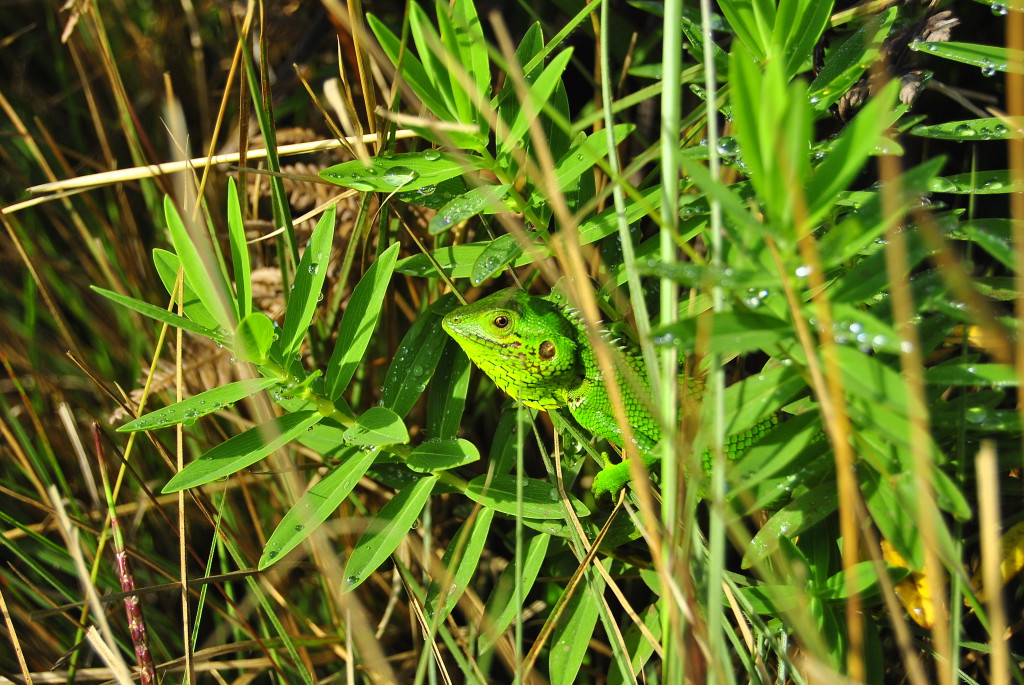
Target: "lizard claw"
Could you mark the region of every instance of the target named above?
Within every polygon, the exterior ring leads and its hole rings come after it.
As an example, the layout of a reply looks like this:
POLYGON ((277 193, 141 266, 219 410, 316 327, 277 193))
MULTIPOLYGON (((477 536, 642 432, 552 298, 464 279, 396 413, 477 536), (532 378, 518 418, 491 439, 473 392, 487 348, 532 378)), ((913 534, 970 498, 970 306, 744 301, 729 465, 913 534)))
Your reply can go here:
POLYGON ((595 477, 591 489, 596 498, 598 498, 607 493, 614 496, 623 488, 630 478, 630 465, 627 460, 613 465, 607 466, 598 473, 595 477))

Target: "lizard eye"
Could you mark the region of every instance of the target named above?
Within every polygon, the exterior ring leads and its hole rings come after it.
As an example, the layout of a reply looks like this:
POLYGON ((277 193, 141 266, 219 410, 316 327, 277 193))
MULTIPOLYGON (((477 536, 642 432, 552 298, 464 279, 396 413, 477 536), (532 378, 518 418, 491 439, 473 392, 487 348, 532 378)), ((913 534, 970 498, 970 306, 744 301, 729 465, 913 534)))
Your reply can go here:
POLYGON ((550 340, 545 340, 540 345, 538 349, 538 353, 541 359, 549 360, 555 357, 556 353, 556 345, 550 340))
POLYGON ((497 328, 502 329, 506 329, 510 324, 510 318, 504 315, 499 315, 494 318, 493 323, 497 328))

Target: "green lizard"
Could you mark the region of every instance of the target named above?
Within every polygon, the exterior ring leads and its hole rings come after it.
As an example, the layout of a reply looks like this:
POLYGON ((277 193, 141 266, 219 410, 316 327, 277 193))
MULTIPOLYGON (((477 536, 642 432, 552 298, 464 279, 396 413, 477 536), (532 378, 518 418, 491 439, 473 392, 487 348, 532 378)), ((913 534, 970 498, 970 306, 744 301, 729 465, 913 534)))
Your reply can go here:
MULTIPOLYGON (((484 371, 501 390, 528 406, 544 410, 565 407, 583 428, 619 447, 623 447, 623 434, 615 418, 604 377, 579 315, 544 298, 533 296, 518 288, 508 288, 475 303, 457 308, 444 317, 442 324, 446 332, 454 338, 472 361, 484 371)), ((650 410, 651 394, 643 360, 634 350, 622 345, 626 362, 636 378, 631 384, 617 371, 616 376, 634 442, 642 459, 648 467, 655 463, 654 450, 661 433, 658 422, 650 410)), ((620 490, 629 479, 629 463, 624 461, 605 467, 594 479, 593 490, 596 495, 620 490)), ((730 438, 727 449, 735 457, 778 421, 773 415, 742 434, 730 438)))

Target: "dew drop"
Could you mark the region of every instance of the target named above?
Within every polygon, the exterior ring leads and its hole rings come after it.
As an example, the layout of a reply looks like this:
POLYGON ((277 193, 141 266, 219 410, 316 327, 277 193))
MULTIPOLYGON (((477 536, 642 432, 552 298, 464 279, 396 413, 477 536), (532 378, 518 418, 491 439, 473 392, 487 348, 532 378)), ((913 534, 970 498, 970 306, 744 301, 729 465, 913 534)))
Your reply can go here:
POLYGON ((430 161, 435 161, 441 158, 441 153, 439 150, 431 148, 424 151, 423 156, 425 160, 430 161))
POLYGON ((731 136, 723 136, 718 141, 716 146, 718 153, 724 157, 732 157, 737 155, 740 150, 739 144, 735 137, 731 136))
POLYGON ((956 184, 947 178, 941 177, 931 178, 929 182, 929 190, 933 192, 944 193, 955 192, 959 189, 956 184))
POLYGON ((410 168, 403 166, 396 166, 389 169, 384 173, 383 180, 392 186, 399 187, 406 185, 419 177, 419 173, 410 168))

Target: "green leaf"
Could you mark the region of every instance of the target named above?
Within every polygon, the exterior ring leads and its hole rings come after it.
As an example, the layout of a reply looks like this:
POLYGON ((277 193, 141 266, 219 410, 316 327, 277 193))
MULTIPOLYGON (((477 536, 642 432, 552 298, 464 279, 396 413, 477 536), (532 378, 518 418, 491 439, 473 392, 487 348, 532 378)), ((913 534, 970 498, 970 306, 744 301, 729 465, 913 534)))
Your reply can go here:
POLYGON ((216 330, 210 329, 200 325, 190 320, 172 313, 160 307, 108 290, 95 286, 90 286, 93 291, 125 307, 143 315, 165 324, 218 341, 225 341, 225 336, 216 330))
POLYGON ((935 178, 929 183, 929 191, 939 193, 989 195, 987 194, 1005 194, 1024 190, 1024 185, 1016 179, 1014 173, 1010 170, 995 170, 971 172, 935 178))
POLYGON ((1013 221, 1008 219, 982 219, 960 223, 959 227, 969 239, 973 241, 1011 270, 1015 268, 1015 259, 1013 241, 1013 221))
POLYGON ((423 312, 403 339, 388 370, 381 395, 381 404, 401 416, 406 415, 423 392, 433 373, 446 343, 450 339, 441 327, 441 317, 458 304, 453 295, 446 295, 423 312))
POLYGON ((431 626, 439 626, 449 614, 477 572, 477 568, 495 512, 491 509, 483 508, 476 512, 476 516, 470 517, 460 528, 446 550, 442 560, 442 567, 447 571, 442 582, 431 582, 424 603, 424 610, 431 626))
POLYGON ((830 299, 835 302, 842 302, 857 304, 874 300, 879 293, 888 292, 890 278, 903 277, 928 255, 929 251, 916 232, 907 232, 907 258, 905 274, 890 274, 886 266, 886 256, 884 250, 877 250, 872 254, 860 260, 852 267, 847 269, 829 287, 830 299))
POLYGON ((467 123, 460 116, 460 108, 453 90, 452 79, 445 61, 449 57, 438 32, 424 10, 414 1, 408 8, 408 21, 411 35, 425 72, 433 91, 445 104, 444 112, 435 112, 440 117, 456 122, 467 123))
POLYGON ((347 592, 356 588, 372 574, 398 547, 414 527, 415 522, 420 516, 437 480, 437 476, 427 476, 417 480, 397 493, 367 524, 366 529, 351 552, 345 565, 343 591, 347 592))
POLYGON ((284 516, 268 540, 258 563, 258 569, 262 570, 281 560, 290 551, 304 540, 333 513, 354 488, 377 456, 377 450, 364 451, 352 449, 342 457, 343 461, 309 489, 284 516))
POLYGON ((339 327, 338 335, 326 373, 326 394, 334 402, 344 392, 366 351, 377 323, 391 277, 393 273, 400 245, 396 242, 381 254, 367 270, 353 290, 339 327))
POLYGON ((230 292, 217 263, 213 258, 214 251, 205 234, 201 234, 203 250, 202 254, 185 226, 170 196, 165 196, 164 201, 165 217, 175 250, 179 258, 186 277, 200 300, 221 327, 227 330, 234 330, 233 302, 230 307, 227 298, 230 292))
POLYGON ((276 378, 259 378, 230 383, 204 392, 182 401, 144 415, 119 427, 117 432, 132 432, 158 429, 179 424, 192 425, 198 418, 219 410, 255 393, 280 383, 276 378))
MULTIPOLYGON (((517 479, 514 475, 500 474, 491 477, 488 484, 488 475, 482 475, 470 481, 464 495, 490 509, 514 516, 519 514, 516 498, 517 479)), ((527 518, 538 519, 561 519, 565 514, 565 507, 556 488, 547 482, 526 478, 523 483, 522 515, 527 518)), ((590 510, 572 495, 568 495, 570 504, 579 518, 589 516, 590 510)))
POLYGON ((518 566, 514 557, 500 575, 486 603, 485 612, 486 619, 483 623, 483 630, 478 647, 480 653, 487 652, 523 609, 522 605, 516 602, 515 585, 519 579, 523 598, 527 596, 535 583, 547 554, 551 539, 550 535, 540 533, 531 537, 522 556, 522 566, 518 566))
POLYGON ((510 188, 510 183, 499 185, 484 185, 474 188, 459 196, 454 198, 441 208, 429 221, 428 230, 433 235, 443 232, 478 214, 485 213, 489 214, 506 211, 507 207, 503 204, 502 199, 510 188))
POLYGON ((925 369, 925 382, 931 385, 936 385, 945 387, 956 386, 1015 387, 1018 383, 1016 372, 1013 366, 1006 364, 974 364, 950 363, 925 369))
MULTIPOLYGON (((729 386, 725 391, 726 427, 726 435, 736 435, 755 425, 762 419, 790 402, 807 387, 807 381, 795 365, 785 365, 765 370, 755 376, 751 376, 729 386)), ((705 402, 702 408, 702 423, 706 426, 712 425, 710 414, 713 410, 713 403, 705 402)))
POLYGON ((899 113, 893 109, 898 92, 899 81, 892 80, 879 92, 874 95, 845 127, 835 142, 830 146, 830 150, 824 161, 814 171, 805 193, 809 205, 807 226, 815 226, 834 206, 839 192, 845 189, 863 170, 866 160, 874 154, 880 139, 898 117, 899 113))
POLYGON ((464 439, 448 439, 446 440, 436 440, 421 444, 415 448, 405 464, 410 468, 415 471, 424 473, 451 469, 480 460, 480 455, 475 445, 464 439))
MULTIPOLYGON (((524 78, 530 83, 540 74, 543 67, 543 62, 539 56, 544 48, 543 32, 539 23, 535 22, 529 26, 515 52, 515 60, 522 70, 524 78), (527 64, 534 65, 528 69, 527 64)), ((505 80, 501 90, 492 102, 492 106, 496 106, 500 117, 509 127, 515 119, 520 109, 520 103, 516 93, 515 85, 510 78, 505 80)))
POLYGON ((409 436, 405 425, 401 417, 394 412, 383 407, 371 407, 358 417, 355 423, 344 432, 344 439, 349 445, 366 446, 378 446, 408 443, 409 436))
POLYGON ((539 115, 545 104, 552 96, 556 87, 561 81, 564 72, 573 52, 572 47, 564 50, 554 57, 540 75, 530 84, 526 94, 530 99, 530 105, 519 108, 507 132, 498 143, 498 158, 510 156, 512 150, 517 144, 528 136, 528 130, 533 119, 539 115))
MULTIPOLYGON (((552 685, 572 685, 576 683, 580 668, 590 648, 590 644, 597 622, 602 604, 601 597, 605 587, 603 578, 595 573, 589 581, 564 591, 573 593, 566 603, 551 636, 551 643, 548 667, 552 685)), ((606 570, 610 568, 612 559, 599 560, 606 570)))
POLYGON ((870 468, 860 468, 858 472, 862 492, 872 520, 879 529, 883 537, 915 568, 922 568, 924 563, 924 549, 918 526, 918 510, 913 485, 904 476, 887 477, 870 468))
POLYGON ((820 0, 782 0, 779 4, 775 19, 773 33, 775 38, 782 37, 781 46, 786 58, 786 74, 789 79, 810 62, 814 48, 828 24, 834 3, 820 0))
POLYGON ((1017 117, 996 118, 996 117, 946 122, 934 125, 920 125, 913 128, 910 133, 917 136, 929 138, 962 141, 995 140, 1005 140, 1024 136, 1024 117, 1017 117))
POLYGON ((286 360, 299 350, 316 309, 327 273, 331 247, 335 227, 336 207, 332 205, 324 213, 316 225, 305 250, 297 267, 288 302, 287 310, 280 338, 282 353, 286 360))
MULTIPOLYGON (((601 130, 584 138, 572 146, 568 152, 555 164, 555 182, 560 190, 567 191, 584 173, 593 168, 596 163, 608 156, 609 144, 607 131, 601 130)), ((616 145, 621 144, 636 127, 632 124, 617 124, 612 131, 616 145)), ((531 201, 545 201, 543 192, 539 189, 531 201)))
POLYGON ((345 442, 344 436, 345 428, 339 425, 330 419, 326 419, 299 436, 298 441, 302 445, 314 450, 325 457, 340 454, 351 448, 345 442))
POLYGON ((774 552, 779 547, 779 539, 784 536, 792 538, 823 519, 834 511, 838 505, 835 481, 826 481, 786 505, 772 516, 751 541, 741 563, 743 568, 749 568, 774 552))
POLYGON ((216 446, 175 474, 163 488, 162 493, 166 494, 202 485, 232 474, 251 465, 287 444, 325 417, 317 411, 304 411, 287 414, 239 434, 216 446))
POLYGON ((770 31, 775 19, 775 6, 770 0, 724 0, 719 3, 719 8, 738 38, 749 54, 760 61, 767 57, 769 50, 770 31))
MULTIPOLYGON (((868 312, 844 303, 837 302, 832 305, 833 328, 832 332, 834 340, 840 345, 852 345, 865 352, 870 351, 898 354, 900 350, 900 339, 894 328, 868 312)), ((806 313, 813 318, 809 308, 806 313)))
MULTIPOLYGON (((156 248, 152 253, 155 268, 167 292, 177 301, 177 292, 174 288, 181 263, 178 257, 172 252, 156 248)), ((202 303, 186 279, 183 286, 184 310, 184 315, 197 324, 210 330, 218 330, 217 322, 202 303)))
MULTIPOLYGON (((465 66, 466 71, 473 80, 477 93, 471 96, 471 100, 478 97, 483 102, 487 102, 491 89, 491 70, 486 39, 474 3, 470 0, 451 3, 451 20, 455 35, 460 64, 465 66)), ((442 4, 438 3, 438 14, 442 13, 442 4)), ((456 78, 453 72, 452 79, 456 78)))
POLYGON ((397 66, 401 60, 401 76, 424 105, 441 120, 452 119, 452 115, 419 59, 409 50, 403 48, 401 41, 378 19, 373 14, 367 14, 367 22, 392 64, 397 66))
POLYGON ((1024 73, 1020 65, 1024 59, 1024 51, 1003 47, 951 41, 949 42, 913 42, 909 44, 911 49, 947 59, 978 67, 984 76, 993 76, 996 72, 1017 73, 1024 73))
MULTIPOLYGON (((659 184, 651 188, 645 189, 636 197, 631 196, 626 199, 625 208, 623 215, 626 222, 631 224, 649 215, 656 214, 660 208, 663 189, 659 184)), ((597 241, 617 231, 618 214, 614 205, 585 221, 580 225, 579 238, 581 245, 597 241)))
POLYGON ((817 111, 825 111, 841 98, 877 59, 883 42, 888 35, 898 14, 895 8, 890 8, 874 17, 826 57, 824 66, 809 87, 810 102, 817 111))
POLYGON ((486 118, 480 115, 474 102, 487 103, 490 95, 490 68, 487 53, 487 44, 471 1, 452 3, 450 11, 448 3, 436 2, 435 7, 438 27, 444 50, 440 56, 444 63, 444 72, 450 82, 450 89, 459 121, 466 123, 476 122, 482 137, 486 137, 486 118), (470 11, 468 15, 460 10, 465 10, 468 5, 470 11), (473 69, 482 69, 479 73, 473 69))
POLYGON ((274 323, 268 316, 261 312, 254 312, 244 317, 239 324, 235 334, 233 348, 235 356, 238 360, 262 364, 267 361, 270 348, 274 341, 275 331, 274 323))
MULTIPOLYGON (((873 561, 863 561, 848 569, 854 576, 852 592, 858 594, 867 599, 878 595, 880 591, 880 580, 876 572, 873 561)), ((848 572, 844 571, 830 576, 823 584, 813 586, 813 593, 820 598, 827 601, 837 601, 846 599, 851 593, 851 589, 848 579, 848 572)), ((909 574, 907 569, 887 568, 891 583, 897 583, 909 574)))
POLYGON ((432 438, 445 440, 455 438, 458 432, 465 407, 470 377, 471 365, 468 358, 458 345, 452 341, 446 344, 432 382, 427 404, 427 435, 432 438))
POLYGON ((464 194, 468 189, 463 176, 458 176, 438 183, 434 185, 427 185, 412 191, 396 192, 394 197, 404 202, 437 210, 440 209, 457 196, 464 194))
POLYGON ((774 428, 744 453, 742 457, 731 463, 727 471, 729 481, 732 485, 729 494, 730 499, 736 499, 745 505, 749 501, 757 502, 754 508, 763 510, 762 502, 776 500, 782 493, 774 482, 769 482, 763 487, 759 486, 776 474, 785 474, 785 480, 781 488, 791 494, 805 465, 797 461, 807 447, 819 438, 821 431, 820 418, 817 413, 808 412, 788 419, 774 428))
POLYGON ((237 318, 242 320, 252 312, 251 281, 251 271, 248 247, 246 240, 240 205, 234 178, 229 177, 228 182, 227 214, 228 222, 228 233, 234 271, 237 309, 237 318))
POLYGON ((486 280, 499 274, 509 264, 521 256, 523 251, 518 238, 510 233, 499 237, 489 243, 479 255, 473 264, 470 278, 473 285, 479 285, 486 280))
POLYGON ((652 334, 657 345, 671 345, 688 352, 694 350, 699 338, 698 327, 707 332, 707 347, 701 349, 705 354, 726 353, 742 353, 754 350, 769 350, 776 342, 795 338, 792 324, 769 315, 745 311, 709 313, 703 316, 684 319, 672 324, 657 327, 652 334))
POLYGON ((730 60, 731 92, 735 126, 735 136, 740 146, 742 162, 746 165, 748 174, 769 219, 757 232, 761 236, 767 227, 780 237, 792 238, 794 203, 802 200, 792 189, 805 183, 810 165, 811 114, 806 94, 806 85, 798 80, 787 84, 780 62, 769 61, 762 66, 754 62, 741 50, 734 50, 730 60))
POLYGON ((431 186, 476 170, 487 168, 488 164, 482 157, 444 152, 433 149, 423 151, 373 157, 371 166, 367 169, 361 160, 353 160, 330 167, 320 172, 319 176, 332 183, 362 191, 391 192, 398 190, 407 192, 431 186))

